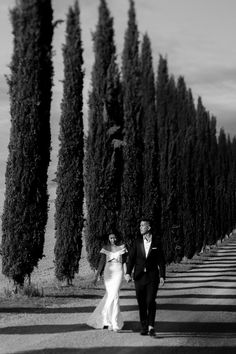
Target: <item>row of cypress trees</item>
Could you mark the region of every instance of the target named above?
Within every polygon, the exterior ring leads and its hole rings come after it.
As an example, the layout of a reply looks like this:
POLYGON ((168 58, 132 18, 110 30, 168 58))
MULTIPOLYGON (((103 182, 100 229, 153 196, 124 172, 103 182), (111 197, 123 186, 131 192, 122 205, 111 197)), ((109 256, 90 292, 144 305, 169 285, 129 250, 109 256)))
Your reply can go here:
POLYGON ((231 231, 235 224, 236 192, 235 183, 236 177, 235 154, 236 138, 231 141, 222 128, 217 138, 216 121, 205 108, 200 97, 195 105, 191 90, 187 87, 183 77, 179 77, 177 81, 169 74, 167 60, 160 55, 156 78, 154 72, 151 45, 148 35, 144 35, 140 43, 133 0, 131 0, 128 16, 128 24, 125 34, 120 76, 114 61, 116 57, 114 41, 113 21, 105 0, 100 1, 98 24, 94 36, 94 47, 95 61, 92 73, 92 87, 89 103, 89 123, 88 138, 86 144, 85 173, 87 217, 86 240, 88 258, 92 267, 97 268, 100 249, 110 231, 117 230, 128 247, 138 235, 139 220, 143 217, 153 219, 155 233, 162 238, 167 262, 178 261, 184 256, 190 258, 207 245, 211 245, 231 231), (114 105, 108 105, 112 96, 114 105), (114 66, 113 81, 111 74, 114 66))
MULTIPOLYGON (((195 107, 191 91, 187 88, 183 76, 176 81, 169 74, 167 60, 160 56, 156 79, 154 72, 151 45, 148 35, 144 35, 141 47, 133 0, 131 0, 122 58, 121 72, 118 65, 114 40, 113 20, 105 0, 100 0, 98 23, 93 37, 95 60, 92 72, 91 91, 89 97, 88 135, 84 141, 82 112, 83 104, 82 94, 84 78, 79 6, 76 0, 74 7, 69 8, 66 25, 66 41, 63 47, 64 69, 63 96, 61 107, 60 132, 59 137, 60 143, 57 172, 57 183, 55 223, 56 232, 55 255, 55 273, 58 279, 71 283, 79 267, 82 245, 84 190, 85 194, 86 224, 85 237, 89 263, 93 269, 97 267, 100 249, 110 231, 117 228, 128 247, 137 236, 139 219, 143 216, 153 219, 155 228, 163 241, 167 262, 177 260, 184 256, 190 257, 207 244, 213 244, 231 230, 235 221, 236 141, 226 136, 224 130, 216 137, 216 119, 207 112, 200 99, 195 107)), ((14 50, 9 81, 12 125, 6 174, 6 192, 2 223, 3 273, 19 284, 23 284, 25 277, 29 276, 42 257, 48 206, 47 178, 50 150, 50 107, 53 70, 52 65, 52 42, 53 29, 51 1, 46 0, 20 0, 11 13, 14 38, 14 50)))
MULTIPOLYGON (((43 256, 44 238, 48 212, 47 172, 50 159, 51 140, 50 129, 50 109, 52 94, 52 80, 53 76, 52 55, 52 42, 53 30, 59 21, 53 22, 53 14, 51 0, 19 0, 11 13, 11 19, 13 27, 14 43, 10 77, 8 78, 11 110, 11 126, 9 150, 6 172, 6 188, 4 208, 2 218, 2 273, 13 279, 16 284, 23 285, 26 277, 30 278, 31 273, 43 256)), ((82 68, 83 64, 79 6, 76 0, 74 6, 69 8, 66 24, 66 42, 63 47, 64 69, 63 96, 61 107, 60 132, 59 137, 60 145, 57 170, 57 186, 55 206, 55 219, 56 239, 54 251, 55 255, 55 273, 57 278, 71 283, 75 273, 78 272, 82 243, 84 189, 83 174, 84 146, 83 117, 82 111, 83 105, 83 83, 84 73, 82 68)))

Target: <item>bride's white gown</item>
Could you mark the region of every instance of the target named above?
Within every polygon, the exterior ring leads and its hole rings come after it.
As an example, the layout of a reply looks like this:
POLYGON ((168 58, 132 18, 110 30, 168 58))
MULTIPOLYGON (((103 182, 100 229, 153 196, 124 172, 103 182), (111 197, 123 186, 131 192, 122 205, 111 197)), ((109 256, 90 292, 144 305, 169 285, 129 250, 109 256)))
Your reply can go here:
POLYGON ((88 319, 87 324, 92 327, 99 329, 101 329, 105 326, 107 326, 112 330, 116 331, 122 328, 124 323, 122 317, 120 310, 119 299, 119 292, 122 279, 123 275, 122 254, 126 253, 127 251, 125 247, 123 247, 114 253, 103 248, 100 252, 106 254, 106 264, 104 270, 104 283, 106 291, 104 296, 94 311, 88 319))

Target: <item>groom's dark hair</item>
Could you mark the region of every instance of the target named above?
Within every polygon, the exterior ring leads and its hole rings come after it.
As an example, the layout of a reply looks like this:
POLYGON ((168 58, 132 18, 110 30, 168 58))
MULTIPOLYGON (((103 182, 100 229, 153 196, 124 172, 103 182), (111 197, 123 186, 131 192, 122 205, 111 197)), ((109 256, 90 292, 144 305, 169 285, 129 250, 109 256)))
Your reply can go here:
POLYGON ((140 222, 144 222, 148 223, 152 230, 152 220, 148 218, 144 217, 142 218, 141 218, 140 222))

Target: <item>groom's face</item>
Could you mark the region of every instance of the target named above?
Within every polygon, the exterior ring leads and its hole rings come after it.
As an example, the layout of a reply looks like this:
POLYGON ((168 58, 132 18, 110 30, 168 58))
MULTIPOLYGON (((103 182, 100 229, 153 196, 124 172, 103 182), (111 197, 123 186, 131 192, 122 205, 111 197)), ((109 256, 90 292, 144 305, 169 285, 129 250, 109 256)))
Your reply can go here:
POLYGON ((140 224, 140 231, 141 235, 144 235, 149 233, 151 228, 149 223, 146 221, 141 221, 140 224))

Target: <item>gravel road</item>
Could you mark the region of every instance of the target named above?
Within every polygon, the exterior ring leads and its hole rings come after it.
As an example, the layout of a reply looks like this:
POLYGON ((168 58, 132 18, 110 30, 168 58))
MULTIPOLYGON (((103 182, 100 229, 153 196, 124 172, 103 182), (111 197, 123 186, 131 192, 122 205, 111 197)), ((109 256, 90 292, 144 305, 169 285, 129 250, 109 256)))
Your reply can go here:
POLYGON ((211 257, 187 272, 172 273, 168 276, 165 286, 158 291, 156 324, 157 336, 153 338, 140 336, 137 306, 134 290, 124 284, 121 293, 121 308, 125 322, 124 329, 119 333, 114 333, 107 330, 94 330, 85 324, 87 318, 101 298, 93 288, 88 296, 75 297, 69 304, 55 305, 46 308, 22 307, 0 307, 0 354, 26 353, 65 354, 69 353, 104 354, 125 354, 129 353, 142 354, 150 353, 169 354, 230 354, 236 352, 236 233, 219 246, 211 257))

